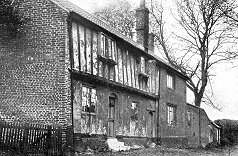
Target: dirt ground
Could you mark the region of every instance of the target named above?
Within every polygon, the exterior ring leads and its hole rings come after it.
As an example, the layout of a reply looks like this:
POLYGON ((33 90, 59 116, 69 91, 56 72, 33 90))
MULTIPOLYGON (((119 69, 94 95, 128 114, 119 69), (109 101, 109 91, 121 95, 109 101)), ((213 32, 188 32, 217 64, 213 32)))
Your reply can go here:
POLYGON ((137 150, 130 151, 126 152, 121 152, 102 154, 95 154, 93 155, 100 156, 238 156, 238 145, 233 147, 228 147, 209 149, 175 149, 157 148, 148 148, 137 150))

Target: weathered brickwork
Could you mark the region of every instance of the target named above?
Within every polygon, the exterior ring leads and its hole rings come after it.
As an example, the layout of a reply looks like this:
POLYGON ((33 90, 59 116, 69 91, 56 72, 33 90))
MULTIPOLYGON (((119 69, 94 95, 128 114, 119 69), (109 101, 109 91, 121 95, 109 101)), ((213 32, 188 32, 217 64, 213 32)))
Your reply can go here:
MULTIPOLYGON (((187 116, 189 111, 190 113, 190 121, 186 126, 186 133, 188 140, 188 146, 191 147, 197 147, 201 146, 205 147, 208 143, 213 142, 213 133, 212 135, 213 126, 205 111, 201 108, 188 104, 187 105, 187 112, 186 114, 187 116), (200 120, 199 118, 200 115, 200 120)), ((187 119, 188 121, 188 118, 187 119)))
POLYGON ((96 106, 95 117, 91 115, 91 119, 95 121, 90 121, 84 117, 83 112, 83 99, 82 86, 86 86, 85 83, 79 82, 81 81, 74 80, 74 113, 74 128, 75 133, 80 133, 85 136, 90 135, 109 135, 110 133, 109 119, 110 95, 112 94, 116 95, 116 98, 114 112, 115 116, 114 127, 115 132, 114 136, 122 138, 125 137, 138 137, 142 139, 147 138, 156 138, 157 134, 156 130, 157 128, 156 121, 157 115, 156 111, 158 107, 156 101, 156 100, 141 96, 136 93, 115 89, 112 87, 107 87, 98 85, 94 87, 96 91, 96 106), (132 103, 137 103, 137 112, 136 117, 132 115, 134 115, 132 103), (85 130, 85 122, 91 126, 87 129, 89 130, 85 130), (153 110, 153 115, 150 119, 149 112, 153 110))
POLYGON ((176 74, 171 73, 169 70, 163 69, 165 68, 160 68, 160 95, 159 104, 158 133, 162 145, 169 146, 183 146, 185 137, 185 127, 186 121, 185 121, 186 99, 186 81, 182 78, 176 74), (169 125, 168 122, 168 106, 171 106, 175 107, 175 121, 174 125, 169 125), (174 89, 168 88, 167 85, 167 78, 168 70, 169 74, 173 75, 174 79, 174 89), (174 142, 177 143, 173 145, 172 141, 169 140, 173 139, 179 140, 174 142))
MULTIPOLYGON (((123 141, 128 145, 132 145, 136 142, 140 145, 146 146, 148 142, 154 142, 166 146, 175 146, 179 147, 186 146, 196 147, 200 145, 205 145, 211 141, 210 134, 210 121, 204 110, 186 103, 186 77, 167 64, 156 57, 152 54, 153 44, 148 42, 148 33, 149 29, 148 22, 138 22, 138 43, 127 38, 105 24, 65 0, 18 0, 14 2, 20 4, 20 11, 30 20, 25 27, 26 32, 22 37, 13 39, 6 38, 8 32, 0 31, 0 119, 9 121, 34 122, 48 124, 57 124, 70 126, 75 138, 67 137, 70 141, 74 142, 76 148, 85 148, 89 146, 93 149, 103 144, 103 148, 108 137, 123 141), (189 123, 187 115, 188 111, 193 113, 189 123), (143 44, 144 48, 138 45, 143 44)), ((138 17, 138 20, 148 20, 148 13, 146 9, 137 15, 147 17, 138 17)))
POLYGON ((70 89, 70 79, 68 70, 69 64, 68 37, 67 26, 67 13, 49 0, 22 0, 20 1, 14 1, 20 5, 20 10, 29 20, 25 27, 26 33, 20 38, 3 40, 3 36, 0 42, 0 70, 1 74, 0 81, 0 101, 1 105, 0 112, 1 112, 0 117, 3 119, 54 124, 66 124, 71 122, 70 89))

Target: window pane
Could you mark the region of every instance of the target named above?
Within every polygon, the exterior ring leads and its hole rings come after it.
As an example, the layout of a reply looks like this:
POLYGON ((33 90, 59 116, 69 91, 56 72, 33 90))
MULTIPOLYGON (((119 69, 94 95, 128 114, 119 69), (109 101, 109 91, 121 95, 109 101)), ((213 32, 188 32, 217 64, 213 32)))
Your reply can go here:
POLYGON ((116 56, 115 45, 115 41, 112 41, 112 58, 115 62, 116 60, 116 56))
POLYGON ((141 57, 141 72, 144 73, 145 73, 145 61, 144 57, 141 57))
POLYGON ((96 102, 97 100, 96 89, 91 88, 84 86, 82 88, 82 105, 81 122, 81 132, 84 133, 97 133, 95 132, 96 128, 96 102))
POLYGON ((168 117, 167 115, 168 121, 168 125, 175 125, 176 123, 176 107, 172 106, 167 106, 168 114, 167 112, 168 117))
POLYGON ((87 102, 87 93, 88 95, 87 91, 88 91, 86 87, 82 87, 82 111, 86 112, 87 102))
POLYGON ((167 75, 167 87, 174 89, 174 79, 171 75, 167 75))

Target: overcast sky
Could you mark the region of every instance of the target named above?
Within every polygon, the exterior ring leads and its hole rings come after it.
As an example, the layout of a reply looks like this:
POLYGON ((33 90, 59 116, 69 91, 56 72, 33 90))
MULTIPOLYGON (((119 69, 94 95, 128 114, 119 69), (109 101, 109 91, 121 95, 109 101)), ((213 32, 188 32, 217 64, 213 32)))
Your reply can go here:
MULTIPOLYGON (((222 111, 221 112, 211 107, 204 104, 202 104, 202 109, 203 107, 206 111, 208 115, 211 120, 222 119, 233 119, 238 120, 238 67, 234 68, 231 68, 231 65, 227 64, 221 64, 218 69, 214 69, 214 74, 217 75, 212 78, 214 95, 216 99, 214 102, 217 104, 219 104, 222 109, 222 111)), ((88 12, 92 13, 93 12, 108 4, 112 3, 116 0, 68 0, 70 1, 88 12)), ((193 99, 191 93, 188 93, 188 96, 187 101, 191 103, 192 103, 193 99)), ((139 6, 139 4, 140 0, 130 0, 133 4, 139 6)), ((169 3, 170 0, 169 1, 167 0, 166 3, 169 3)))

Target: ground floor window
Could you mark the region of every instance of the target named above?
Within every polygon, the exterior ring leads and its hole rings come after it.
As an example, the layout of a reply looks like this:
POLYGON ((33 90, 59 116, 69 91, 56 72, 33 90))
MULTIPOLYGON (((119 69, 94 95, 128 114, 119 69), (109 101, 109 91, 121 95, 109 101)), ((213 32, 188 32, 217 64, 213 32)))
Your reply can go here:
POLYGON ((167 105, 167 121, 169 126, 177 125, 176 124, 176 106, 172 105, 167 105))
POLYGON ((96 90, 97 89, 86 86, 83 86, 82 89, 82 106, 81 123, 81 132, 84 133, 94 133, 96 129, 95 124, 96 126, 96 103, 97 99, 96 90))
POLYGON ((137 135, 138 131, 137 133, 138 129, 138 102, 132 102, 131 105, 131 111, 130 126, 130 131, 131 135, 137 135))

